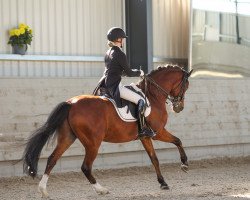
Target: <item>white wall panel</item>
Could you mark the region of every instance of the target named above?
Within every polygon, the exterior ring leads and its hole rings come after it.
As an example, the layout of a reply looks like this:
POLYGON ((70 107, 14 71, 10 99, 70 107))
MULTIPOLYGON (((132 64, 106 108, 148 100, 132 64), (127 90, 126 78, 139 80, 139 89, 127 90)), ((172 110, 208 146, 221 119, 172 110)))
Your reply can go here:
POLYGON ((249 40, 250 40, 250 25, 249 27, 250 21, 250 17, 248 16, 240 16, 239 19, 239 24, 241 37, 242 36, 246 38, 249 40))
MULTIPOLYGON (((222 14, 221 17, 222 22, 221 23, 221 34, 226 35, 232 36, 236 36, 236 24, 235 15, 233 14, 222 14)), ((233 39, 229 38, 222 38, 222 41, 225 42, 236 42, 236 38, 233 39)))
POLYGON ((10 45, 6 44, 8 40, 8 30, 17 26, 18 24, 23 22, 28 24, 34 31, 34 36, 32 44, 29 48, 28 54, 73 55, 102 55, 106 49, 106 31, 112 26, 123 26, 122 15, 122 0, 107 0, 103 1, 95 0, 0 0, 0 8, 1 16, 0 27, 1 37, 0 53, 10 53, 11 51, 10 45))
POLYGON ((192 29, 193 33, 203 33, 204 31, 204 27, 206 23, 206 15, 205 11, 195 10, 193 10, 193 20, 192 29))
POLYGON ((190 0, 152 0, 153 13, 153 53, 154 57, 177 58, 188 58, 189 34, 189 27, 190 5, 190 0))
POLYGON ((97 77, 101 77, 104 70, 104 63, 100 62, 66 62, 46 61, 0 61, 0 77, 6 77, 4 78, 11 77, 53 77, 91 77, 89 76, 97 77))
MULTIPOLYGON (((123 27, 123 0, 107 0, 103 1, 97 0, 0 0, 0 54, 11 54, 11 46, 7 44, 9 36, 8 31, 13 28, 17 27, 19 23, 26 23, 34 30, 34 37, 31 46, 29 46, 27 54, 36 55, 60 55, 83 56, 104 56, 107 47, 106 43, 106 34, 108 29, 113 26, 118 26, 123 27)), ((104 64, 101 62, 47 62, 21 61, 0 61, 0 77, 24 76, 31 77, 29 76, 42 77, 51 76, 56 77, 67 76, 99 76, 103 71, 104 64)))
MULTIPOLYGON (((221 34, 220 40, 224 42, 236 43, 236 14, 234 13, 227 13, 211 12, 199 10, 194 9, 192 15, 193 13, 193 21, 192 28, 193 36, 193 40, 197 40, 198 39, 200 40, 204 38, 206 27, 209 27, 219 29, 219 33, 221 34), (198 34, 196 33, 200 34, 202 35, 196 35, 198 34)), ((239 28, 239 35, 241 39, 242 39, 241 44, 249 46, 250 44, 250 29, 248 25, 250 22, 250 17, 245 15, 240 15, 238 16, 239 28)))

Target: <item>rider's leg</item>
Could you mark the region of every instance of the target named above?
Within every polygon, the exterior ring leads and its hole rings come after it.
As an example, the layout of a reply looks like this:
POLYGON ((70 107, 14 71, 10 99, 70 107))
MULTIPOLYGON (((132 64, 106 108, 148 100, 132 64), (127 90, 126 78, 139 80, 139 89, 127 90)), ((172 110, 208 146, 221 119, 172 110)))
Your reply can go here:
POLYGON ((141 98, 138 103, 137 110, 138 123, 139 133, 138 137, 142 139, 142 138, 147 137, 151 137, 155 136, 155 134, 152 129, 147 126, 145 116, 144 117, 145 109, 145 103, 141 98))
POLYGON ((120 96, 122 98, 137 104, 137 108, 138 126, 139 132, 138 137, 141 138, 148 137, 152 137, 156 134, 148 127, 147 127, 145 118, 144 114, 146 109, 146 105, 144 100, 141 96, 125 87, 120 84, 119 86, 120 96))
POLYGON ((120 96, 121 98, 127 100, 136 104, 138 104, 139 100, 142 99, 144 101, 143 97, 142 97, 138 94, 125 87, 120 84, 119 83, 119 88, 120 96))

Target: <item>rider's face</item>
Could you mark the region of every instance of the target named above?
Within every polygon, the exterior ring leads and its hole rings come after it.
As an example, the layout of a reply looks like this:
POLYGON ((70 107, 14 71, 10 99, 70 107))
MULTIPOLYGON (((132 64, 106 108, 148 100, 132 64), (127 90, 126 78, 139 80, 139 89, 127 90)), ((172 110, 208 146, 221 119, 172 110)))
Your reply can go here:
POLYGON ((124 38, 123 40, 123 38, 119 38, 118 37, 117 42, 121 48, 123 45, 124 38))

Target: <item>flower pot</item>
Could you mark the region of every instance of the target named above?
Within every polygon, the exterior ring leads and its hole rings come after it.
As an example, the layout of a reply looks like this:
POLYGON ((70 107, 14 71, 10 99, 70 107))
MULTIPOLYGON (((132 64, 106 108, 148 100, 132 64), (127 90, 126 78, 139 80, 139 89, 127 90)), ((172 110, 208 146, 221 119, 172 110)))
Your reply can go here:
POLYGON ((12 53, 15 54, 25 55, 26 52, 28 47, 27 44, 24 44, 20 45, 12 45, 12 53))

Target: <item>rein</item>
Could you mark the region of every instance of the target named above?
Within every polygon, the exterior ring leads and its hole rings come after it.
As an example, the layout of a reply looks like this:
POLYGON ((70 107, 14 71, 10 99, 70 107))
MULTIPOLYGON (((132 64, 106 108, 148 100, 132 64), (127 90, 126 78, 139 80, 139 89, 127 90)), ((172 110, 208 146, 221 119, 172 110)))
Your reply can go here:
POLYGON ((161 91, 166 98, 170 100, 170 99, 175 98, 171 96, 170 93, 165 90, 159 85, 150 77, 146 75, 145 74, 143 78, 145 81, 145 93, 147 93, 147 82, 149 82, 153 84, 157 89, 161 91))

